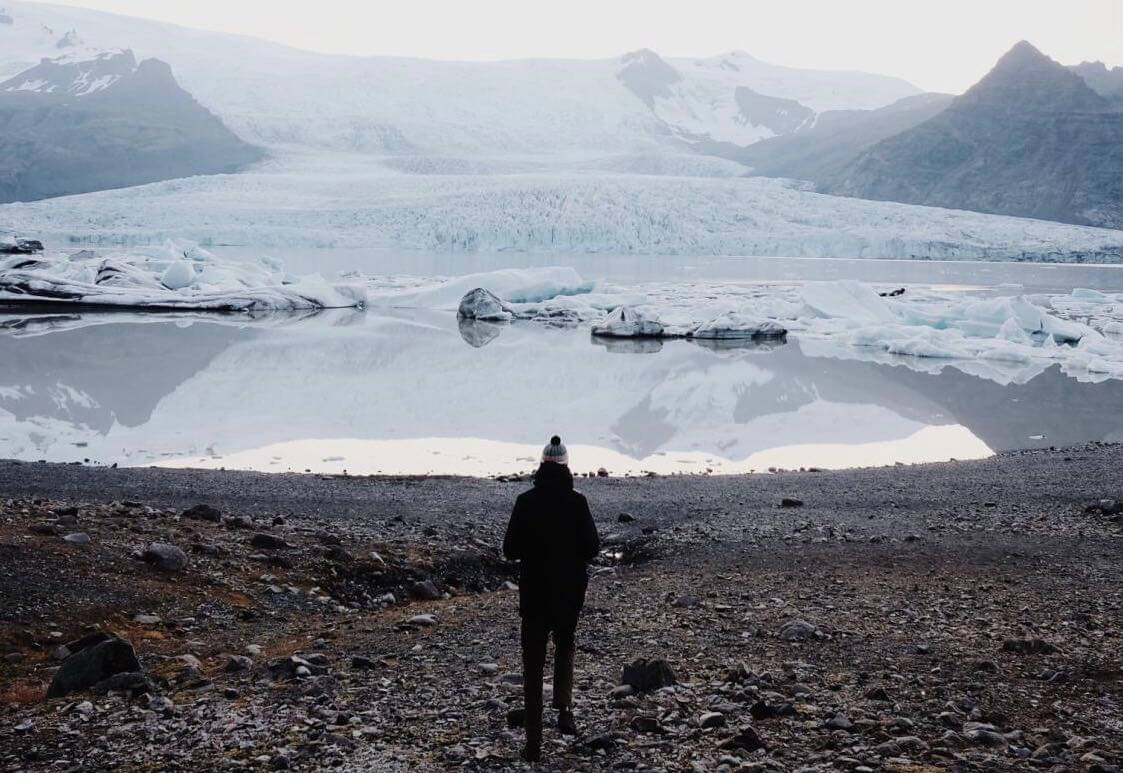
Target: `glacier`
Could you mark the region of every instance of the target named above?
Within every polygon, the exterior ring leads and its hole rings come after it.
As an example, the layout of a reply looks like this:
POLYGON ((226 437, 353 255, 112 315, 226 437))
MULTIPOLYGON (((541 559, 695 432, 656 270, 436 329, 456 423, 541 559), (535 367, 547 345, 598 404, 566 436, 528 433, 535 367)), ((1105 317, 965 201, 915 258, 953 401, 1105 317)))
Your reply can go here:
POLYGON ((1123 237, 1121 231, 994 215, 821 195, 773 178, 695 177, 560 171, 486 175, 404 174, 385 167, 377 157, 293 152, 242 174, 195 177, 40 201, 0 205, 0 220, 6 227, 56 247, 68 245, 105 246, 158 245, 169 239, 187 239, 208 245, 244 245, 259 248, 326 247, 464 254, 520 253, 558 255, 575 254, 726 255, 1086 262, 1120 262, 1123 237))

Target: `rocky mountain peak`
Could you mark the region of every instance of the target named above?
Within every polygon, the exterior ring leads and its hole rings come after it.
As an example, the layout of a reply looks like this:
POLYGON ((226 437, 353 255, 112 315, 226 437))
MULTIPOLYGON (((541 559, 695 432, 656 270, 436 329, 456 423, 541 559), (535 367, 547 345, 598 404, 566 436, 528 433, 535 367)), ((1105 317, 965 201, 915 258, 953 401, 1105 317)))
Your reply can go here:
POLYGON ((1044 54, 1025 40, 1018 43, 999 59, 991 71, 953 103, 952 109, 975 109, 981 106, 1018 113, 1030 111, 1059 112, 1063 111, 1098 112, 1107 108, 1105 101, 1088 86, 1080 76, 1044 54))

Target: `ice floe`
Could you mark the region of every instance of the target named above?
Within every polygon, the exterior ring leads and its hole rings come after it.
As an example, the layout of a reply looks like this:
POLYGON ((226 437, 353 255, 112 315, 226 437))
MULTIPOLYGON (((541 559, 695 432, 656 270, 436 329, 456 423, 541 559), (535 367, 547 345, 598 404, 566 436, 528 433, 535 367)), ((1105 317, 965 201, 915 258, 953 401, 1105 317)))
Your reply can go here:
POLYGON ((0 303, 98 306, 154 310, 252 311, 339 308, 362 306, 366 297, 365 282, 328 282, 317 274, 297 277, 286 274, 279 262, 268 258, 253 262, 225 262, 192 243, 170 241, 157 248, 135 248, 119 251, 50 252, 39 255, 17 255, 0 259, 0 303))
POLYGON ((478 274, 400 295, 423 307, 432 299, 440 300, 432 308, 441 308, 445 298, 469 285, 492 289, 516 319, 589 325, 593 335, 614 338, 660 338, 687 337, 702 340, 758 339, 783 336, 788 330, 804 340, 824 340, 838 349, 878 350, 890 356, 979 363, 1004 368, 1059 363, 1068 374, 1081 379, 1123 378, 1123 295, 1080 289, 1064 295, 1000 295, 1006 288, 977 291, 910 286, 903 293, 883 294, 869 284, 850 280, 766 285, 727 283, 651 283, 627 286, 587 283, 573 272, 552 268, 478 274), (519 300, 503 297, 504 286, 518 290, 519 300))
POLYGON ((611 311, 601 320, 592 326, 592 334, 600 336, 622 338, 656 338, 664 336, 664 327, 660 322, 628 306, 619 306, 611 311))

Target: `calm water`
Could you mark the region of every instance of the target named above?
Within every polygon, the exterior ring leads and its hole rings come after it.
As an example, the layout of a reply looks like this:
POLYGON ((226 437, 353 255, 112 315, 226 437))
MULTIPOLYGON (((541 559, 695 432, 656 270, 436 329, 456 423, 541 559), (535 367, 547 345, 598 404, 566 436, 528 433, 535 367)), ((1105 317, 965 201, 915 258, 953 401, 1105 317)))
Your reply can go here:
POLYGON ((346 311, 245 323, 236 319, 147 317, 125 314, 0 320, 0 457, 98 464, 230 467, 276 471, 491 474, 529 470, 548 435, 561 433, 579 472, 605 467, 614 473, 731 472, 805 466, 840 467, 979 457, 1001 450, 1123 438, 1123 382, 1079 383, 1053 367, 1040 371, 989 373, 974 363, 952 363, 906 358, 864 362, 860 349, 840 358, 811 341, 792 340, 773 349, 709 348, 688 341, 606 346, 592 342, 586 330, 548 329, 530 324, 460 326, 450 313, 346 311))

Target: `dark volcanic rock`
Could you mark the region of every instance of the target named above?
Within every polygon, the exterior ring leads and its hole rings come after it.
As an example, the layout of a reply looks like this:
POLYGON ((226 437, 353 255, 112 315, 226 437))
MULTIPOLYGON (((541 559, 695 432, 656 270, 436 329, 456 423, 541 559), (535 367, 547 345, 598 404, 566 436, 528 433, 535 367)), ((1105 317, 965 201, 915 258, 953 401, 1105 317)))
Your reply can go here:
POLYGON ((186 568, 188 561, 186 554, 179 547, 169 544, 152 542, 145 550, 142 555, 143 560, 161 570, 173 572, 182 570, 186 568))
POLYGON ((1042 639, 1009 639, 1004 642, 1002 647, 1003 651, 1021 654, 1052 654, 1057 652, 1058 648, 1054 645, 1042 639))
POLYGON ((669 663, 663 659, 648 660, 644 658, 640 658, 625 666, 621 678, 621 684, 631 685, 638 693, 676 684, 677 682, 675 675, 669 663))
POLYGON ((279 550, 280 549, 291 549, 293 546, 282 538, 272 535, 264 533, 256 533, 251 538, 250 543, 252 547, 263 549, 279 550))
POLYGON ((63 662, 48 688, 47 697, 52 698, 64 696, 74 692, 92 687, 119 673, 140 672, 141 666, 131 645, 118 637, 99 634, 67 645, 68 649, 72 646, 78 646, 63 662))
POLYGON ((431 580, 426 580, 414 583, 409 587, 409 592, 412 597, 419 600, 438 600, 443 598, 443 594, 431 580))
POLYGON ((756 731, 750 726, 745 726, 739 730, 736 736, 726 740, 721 744, 721 748, 726 749, 740 749, 750 752, 766 748, 766 746, 756 731))
POLYGON ((221 521, 221 512, 215 507, 205 504, 198 504, 182 512, 182 516, 189 519, 210 521, 216 523, 221 521))

